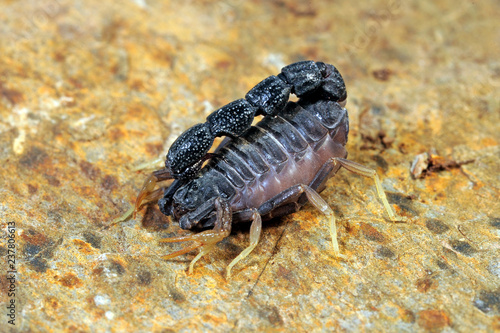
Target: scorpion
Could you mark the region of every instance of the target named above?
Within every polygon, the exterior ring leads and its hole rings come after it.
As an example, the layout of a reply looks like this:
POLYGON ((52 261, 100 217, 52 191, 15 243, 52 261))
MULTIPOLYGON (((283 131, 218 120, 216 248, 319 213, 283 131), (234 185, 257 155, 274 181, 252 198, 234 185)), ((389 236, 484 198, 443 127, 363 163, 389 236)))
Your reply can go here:
POLYGON ((227 267, 226 276, 229 280, 233 267, 252 252, 259 240, 263 221, 297 212, 307 201, 323 213, 328 221, 333 251, 337 257, 342 257, 337 240, 336 220, 333 211, 319 194, 326 186, 326 182, 342 167, 353 173, 374 179, 378 195, 391 221, 398 221, 388 202, 379 178, 374 170, 347 159, 346 145, 348 138, 349 126, 348 113, 345 107, 347 96, 344 80, 339 72, 333 65, 311 61, 300 61, 284 67, 279 75, 266 78, 249 91, 244 98, 230 103, 211 113, 204 123, 195 125, 180 135, 170 148, 166 156, 165 167, 152 173, 146 180, 138 195, 133 212, 134 216, 144 203, 157 201, 161 212, 177 221, 183 230, 208 229, 191 235, 163 239, 159 242, 175 242, 194 241, 192 245, 162 257, 167 260, 200 248, 199 254, 193 258, 188 268, 191 275, 195 263, 214 248, 217 243, 230 235, 232 223, 250 222, 250 244, 227 267), (213 153, 207 153, 217 136, 226 136, 213 153), (169 186, 155 189, 158 182, 173 179, 169 186), (259 123, 251 126, 256 115, 264 116, 259 123), (299 98, 297 102, 288 101, 291 92, 299 98))

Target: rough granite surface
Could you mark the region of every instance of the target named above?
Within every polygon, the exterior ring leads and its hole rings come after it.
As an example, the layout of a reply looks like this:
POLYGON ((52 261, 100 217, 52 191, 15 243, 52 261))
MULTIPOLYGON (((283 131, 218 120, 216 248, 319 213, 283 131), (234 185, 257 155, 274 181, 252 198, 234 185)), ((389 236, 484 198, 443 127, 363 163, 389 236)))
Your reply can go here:
POLYGON ((0 186, 1 259, 0 332, 190 332, 194 331, 243 332, 257 331, 310 332, 500 332, 500 38, 498 1, 420 1, 380 0, 355 3, 351 1, 149 1, 4 0, 0 2, 0 186), (340 248, 347 259, 338 261, 331 253, 328 228, 322 215, 309 204, 296 214, 265 224, 259 246, 233 270, 232 279, 225 281, 225 267, 248 243, 248 225, 239 226, 216 249, 198 262, 191 276, 186 269, 195 252, 168 261, 160 258, 183 245, 158 243, 161 238, 188 233, 162 215, 154 204, 143 209, 135 218, 106 229, 113 220, 130 208, 148 172, 134 169, 163 156, 180 132, 205 119, 214 109, 239 98, 265 77, 277 74, 285 64, 308 59, 335 64, 346 80, 351 129, 348 147, 350 159, 376 169, 394 209, 408 221, 392 224, 377 197, 373 182, 341 169, 322 194, 337 214, 340 248), (421 153, 429 153, 433 161, 418 178, 411 177, 411 163, 421 153), (15 242, 15 263, 11 268, 7 237, 12 229, 15 242), (14 300, 15 325, 8 323, 9 304, 14 300), (16 280, 7 280, 13 267, 16 280))

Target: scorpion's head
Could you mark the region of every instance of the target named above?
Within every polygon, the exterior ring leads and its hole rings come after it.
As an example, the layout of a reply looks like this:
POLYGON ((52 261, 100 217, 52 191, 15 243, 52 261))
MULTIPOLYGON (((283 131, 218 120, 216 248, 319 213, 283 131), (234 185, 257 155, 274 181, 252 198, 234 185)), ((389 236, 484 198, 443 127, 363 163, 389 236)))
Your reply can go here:
POLYGON ((178 189, 173 196, 172 211, 174 219, 179 221, 182 229, 190 229, 199 223, 211 218, 215 211, 213 203, 215 199, 219 197, 225 200, 229 200, 235 190, 228 186, 228 182, 217 177, 213 177, 208 173, 201 177, 189 181, 178 189))
POLYGON ((186 212, 193 211, 200 206, 209 199, 217 196, 216 188, 215 188, 214 184, 207 183, 203 178, 197 178, 190 181, 186 184, 177 190, 173 197, 174 201, 174 204, 178 210, 186 212))

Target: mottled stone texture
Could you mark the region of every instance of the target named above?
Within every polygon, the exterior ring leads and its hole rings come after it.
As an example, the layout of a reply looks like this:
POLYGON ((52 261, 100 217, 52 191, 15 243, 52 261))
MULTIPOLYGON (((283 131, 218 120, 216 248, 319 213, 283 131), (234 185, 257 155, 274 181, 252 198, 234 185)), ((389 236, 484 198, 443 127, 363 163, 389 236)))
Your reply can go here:
MULTIPOLYGON (((0 219, 5 232, 7 220, 16 222, 17 261, 16 328, 18 332, 99 332, 284 331, 492 332, 500 329, 500 202, 500 104, 500 43, 498 27, 499 1, 419 1, 381 0, 355 3, 351 1, 119 1, 2 1, 0 5, 0 116, 0 219), (389 222, 371 181, 341 170, 322 194, 337 214, 340 246, 347 260, 333 258, 328 229, 321 214, 309 205, 302 211, 266 225, 258 248, 234 270, 231 282, 224 279, 224 268, 248 243, 248 226, 238 227, 214 252, 199 261, 191 277, 185 271, 195 252, 166 262, 159 257, 182 245, 158 244, 160 238, 185 233, 149 205, 134 219, 107 229, 102 228, 130 207, 147 173, 134 171, 134 167, 163 155, 181 131, 204 120, 211 111, 241 97, 263 78, 278 74, 283 66, 306 58, 336 65, 346 81, 351 127, 348 158, 377 169, 394 210, 407 218, 406 224, 389 222), (410 176, 410 166, 416 155, 432 151, 444 161, 455 161, 415 179, 410 176)), ((5 282, 7 244, 2 240, 0 304, 3 310, 9 299, 5 282)), ((1 332, 12 330, 2 309, 0 319, 1 332)))

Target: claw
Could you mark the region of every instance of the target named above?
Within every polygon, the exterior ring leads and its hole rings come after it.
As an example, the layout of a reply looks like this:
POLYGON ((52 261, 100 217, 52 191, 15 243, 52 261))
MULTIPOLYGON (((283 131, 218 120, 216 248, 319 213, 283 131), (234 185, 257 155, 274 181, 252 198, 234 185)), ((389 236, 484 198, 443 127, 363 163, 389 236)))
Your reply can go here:
POLYGON ((192 244, 192 245, 178 251, 176 251, 168 255, 162 256, 162 259, 168 260, 189 252, 190 252, 202 246, 201 244, 195 243, 196 244, 192 244))
POLYGON ((193 250, 200 247, 210 246, 215 244, 223 239, 228 236, 230 232, 211 229, 213 230, 208 230, 195 234, 183 236, 168 238, 161 239, 159 242, 165 243, 169 243, 189 241, 194 241, 194 244, 183 249, 162 257, 164 259, 170 259, 193 250))
POLYGON ((135 219, 137 211, 139 210, 142 204, 143 200, 151 194, 158 180, 156 176, 152 173, 145 181, 136 199, 135 206, 133 213, 133 218, 135 219))
POLYGON ((230 231, 224 231, 213 229, 212 230, 208 230, 192 235, 169 238, 161 239, 160 242, 168 243, 188 241, 194 241, 195 243, 180 250, 164 256, 162 256, 162 259, 171 259, 183 254, 190 252, 200 247, 200 252, 191 262, 189 268, 189 273, 190 275, 193 271, 194 264, 204 255, 211 251, 217 243, 229 235, 230 231))

